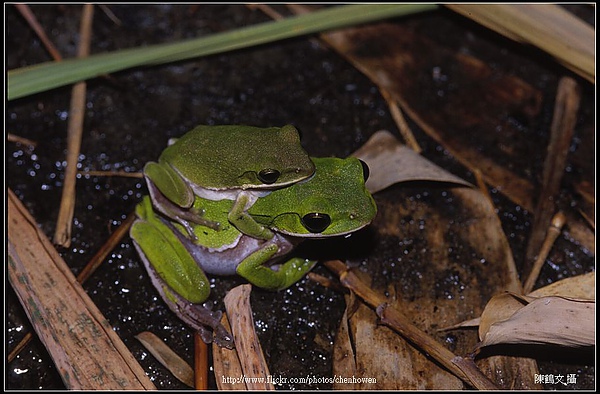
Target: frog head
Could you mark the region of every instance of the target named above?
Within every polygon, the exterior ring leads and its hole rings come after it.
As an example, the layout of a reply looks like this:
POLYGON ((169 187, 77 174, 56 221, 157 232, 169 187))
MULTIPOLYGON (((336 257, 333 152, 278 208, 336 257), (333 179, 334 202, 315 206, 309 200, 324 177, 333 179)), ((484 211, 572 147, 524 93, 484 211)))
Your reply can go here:
POLYGON ((309 179, 275 191, 264 197, 258 199, 248 212, 256 221, 277 232, 292 236, 306 238, 321 238, 344 235, 354 232, 368 225, 375 217, 377 210, 375 201, 364 185, 368 176, 368 166, 358 159, 351 157, 344 159, 329 157, 331 158, 312 158, 316 168, 314 175, 309 179))

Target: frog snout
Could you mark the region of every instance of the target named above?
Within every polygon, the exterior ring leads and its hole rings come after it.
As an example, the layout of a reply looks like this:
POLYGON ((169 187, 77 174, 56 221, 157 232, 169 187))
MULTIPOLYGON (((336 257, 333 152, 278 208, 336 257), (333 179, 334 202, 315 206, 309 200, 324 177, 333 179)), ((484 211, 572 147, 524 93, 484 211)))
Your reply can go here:
POLYGON ((303 225, 306 229, 312 233, 320 233, 324 231, 331 223, 331 219, 329 215, 321 213, 310 213, 303 216, 301 221, 303 225))

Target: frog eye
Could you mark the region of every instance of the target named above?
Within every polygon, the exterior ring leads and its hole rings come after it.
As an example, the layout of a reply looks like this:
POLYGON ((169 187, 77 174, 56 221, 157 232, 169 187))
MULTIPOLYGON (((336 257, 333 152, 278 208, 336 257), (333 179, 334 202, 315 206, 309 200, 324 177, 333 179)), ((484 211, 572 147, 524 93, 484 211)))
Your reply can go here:
POLYGON ((309 231, 313 233, 320 233, 324 231, 331 223, 331 219, 329 215, 320 213, 309 213, 302 217, 301 221, 304 227, 309 231))
POLYGON ((370 174, 370 170, 367 164, 367 163, 362 160, 359 159, 363 169, 363 176, 365 183, 368 179, 370 174))
POLYGON ((269 169, 264 169, 259 172, 258 175, 259 180, 265 184, 271 184, 275 183, 278 179, 281 173, 277 170, 267 168, 269 169))

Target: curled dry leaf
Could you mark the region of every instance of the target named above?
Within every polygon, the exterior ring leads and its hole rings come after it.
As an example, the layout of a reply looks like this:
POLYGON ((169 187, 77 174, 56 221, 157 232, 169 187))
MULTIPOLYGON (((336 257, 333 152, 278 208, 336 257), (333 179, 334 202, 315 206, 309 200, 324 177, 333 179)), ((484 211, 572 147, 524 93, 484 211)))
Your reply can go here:
POLYGON ((524 306, 526 302, 510 293, 503 293, 492 297, 486 306, 480 318, 479 331, 479 336, 480 340, 485 337, 491 326, 496 323, 509 319, 513 314, 524 306))
POLYGON ((456 184, 463 186, 472 186, 470 183, 440 168, 411 149, 399 143, 397 139, 389 132, 384 129, 373 134, 369 141, 353 154, 368 164, 371 172, 366 184, 371 193, 375 193, 397 183, 409 181, 432 181, 456 184))
POLYGON ((487 304, 481 316, 479 330, 479 336, 482 341, 482 346, 501 343, 548 343, 569 346, 585 346, 590 345, 589 339, 593 341, 594 330, 595 272, 564 279, 539 289, 526 296, 522 296, 506 293, 494 296, 487 304), (565 324, 569 324, 566 329, 565 324))
POLYGON ((551 296, 538 298, 518 310, 508 319, 491 325, 483 338, 481 346, 486 346, 498 344, 550 344, 571 347, 578 347, 593 346, 595 342, 595 302, 566 299, 562 297, 551 296))
POLYGON ((572 299, 591 300, 595 300, 595 272, 591 272, 586 274, 585 274, 563 279, 538 289, 528 294, 528 296, 536 297, 549 296, 554 295, 572 299))

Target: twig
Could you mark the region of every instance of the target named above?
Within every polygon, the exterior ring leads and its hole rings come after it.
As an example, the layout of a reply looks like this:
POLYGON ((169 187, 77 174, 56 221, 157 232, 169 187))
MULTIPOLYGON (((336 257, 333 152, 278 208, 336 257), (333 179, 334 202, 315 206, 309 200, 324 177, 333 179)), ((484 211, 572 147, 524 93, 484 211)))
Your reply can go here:
POLYGON ((106 14, 109 19, 118 26, 122 26, 122 22, 120 20, 112 11, 107 5, 100 4, 99 6, 102 11, 106 14))
POLYGON ((556 201, 565 167, 567 157, 574 132, 580 101, 580 90, 576 80, 564 76, 559 82, 551 130, 550 140, 544 165, 542 187, 534 214, 534 220, 526 252, 525 273, 529 270, 540 249, 553 216, 556 211, 556 201))
MULTIPOLYGON (((84 118, 85 112, 86 86, 86 82, 78 82, 73 86, 72 91, 68 129, 67 152, 67 163, 60 208, 53 241, 57 244, 66 247, 70 246, 71 240, 71 232, 73 216, 75 205, 75 188, 77 169, 77 164, 80 151, 84 118)), ((85 4, 83 9, 82 22, 80 30, 80 36, 81 40, 78 50, 78 58, 88 57, 91 38, 91 29, 93 13, 93 4, 85 4)))
POLYGON ((123 177, 138 178, 143 178, 143 173, 139 172, 114 171, 105 171, 90 170, 86 171, 78 171, 78 174, 85 176, 104 176, 108 177, 115 176, 123 177))
POLYGON ((106 258, 109 254, 127 233, 131 225, 135 219, 135 214, 131 212, 119 227, 113 232, 109 238, 87 264, 77 277, 78 282, 83 284, 95 271, 106 258))
POLYGON ((418 143, 406 121, 402 112, 398 104, 387 90, 380 86, 379 85, 379 90, 383 97, 386 101, 390 110, 390 113, 396 124, 400 133, 408 146, 416 152, 421 154, 422 149, 418 143))
POLYGON ((340 277, 340 282, 352 291, 367 303, 370 307, 374 308, 382 323, 387 325, 399 333, 406 339, 420 348, 425 352, 436 360, 448 370, 465 382, 474 387, 487 390, 491 387, 497 388, 494 384, 477 369, 478 373, 477 376, 466 375, 452 360, 457 356, 450 351, 424 332, 415 326, 396 309, 388 305, 386 297, 380 294, 375 292, 370 288, 350 269, 345 264, 338 260, 332 260, 324 263, 326 267, 330 269, 340 277))
POLYGON ((176 353, 164 342, 157 336, 151 332, 145 331, 135 335, 135 337, 159 362, 162 365, 170 371, 177 379, 192 388, 194 384, 194 372, 191 366, 176 353))
POLYGON ((546 233, 546 237, 535 262, 529 275, 523 286, 523 294, 528 294, 532 291, 536 281, 548 255, 555 241, 560 234, 563 227, 566 221, 565 215, 560 211, 553 217, 551 225, 546 233))
POLYGON ((42 42, 50 54, 52 58, 56 61, 61 61, 62 57, 60 53, 50 40, 32 12, 28 5, 24 4, 15 4, 15 6, 31 27, 35 32, 42 42))
POLYGON ((11 133, 7 133, 7 141, 19 143, 28 147, 28 149, 33 149, 37 146, 36 142, 16 135, 11 133))
POLYGON ((194 388, 197 390, 208 390, 208 346, 202 339, 198 332, 195 332, 194 337, 194 388))
POLYGON ((311 280, 317 283, 326 288, 332 289, 343 293, 347 293, 347 289, 341 286, 339 282, 331 280, 331 279, 315 273, 309 272, 306 277, 311 280))
POLYGON ((257 9, 261 11, 272 19, 275 20, 280 20, 284 18, 284 16, 280 13, 274 10, 273 8, 266 4, 248 4, 246 5, 249 9, 253 10, 257 9))
POLYGON ((481 372, 475 363, 472 358, 465 358, 457 356, 451 360, 451 361, 470 378, 474 386, 481 390, 498 390, 499 388, 494 384, 490 385, 491 381, 481 372))

